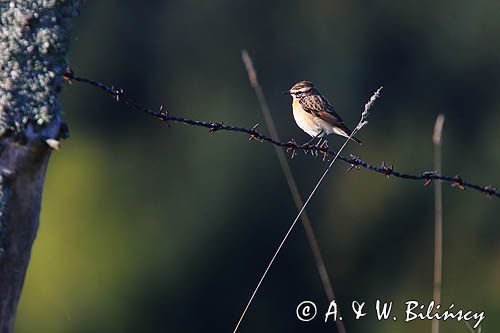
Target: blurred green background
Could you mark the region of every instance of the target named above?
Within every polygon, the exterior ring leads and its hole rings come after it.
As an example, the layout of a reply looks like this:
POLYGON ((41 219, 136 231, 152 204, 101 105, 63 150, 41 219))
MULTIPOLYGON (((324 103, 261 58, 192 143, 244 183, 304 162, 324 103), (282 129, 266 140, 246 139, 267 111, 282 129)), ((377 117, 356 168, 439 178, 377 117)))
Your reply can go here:
MULTIPOLYGON (((289 97, 279 93, 304 78, 315 82, 351 128, 357 121, 364 104, 378 86, 384 85, 382 97, 374 107, 369 125, 359 136, 366 144, 346 149, 377 166, 384 162, 406 172, 419 173, 433 168, 432 130, 436 116, 444 112, 443 173, 459 174, 478 183, 500 185, 500 42, 500 2, 496 1, 243 1, 86 1, 76 22, 69 60, 77 74, 124 88, 134 99, 154 108, 162 104, 174 115, 249 127, 264 121, 240 58, 241 49, 247 48, 253 58, 281 137, 303 142, 309 138, 293 122, 289 97)), ((18 313, 16 332, 230 332, 278 243, 297 213, 272 146, 249 141, 245 135, 221 132, 211 135, 204 129, 175 124, 169 129, 150 117, 119 104, 99 90, 76 83, 63 90, 62 101, 72 137, 52 157, 47 174, 40 227, 18 313)), ((308 208, 341 308, 349 313, 351 300, 364 300, 372 310, 376 299, 395 301, 395 313, 403 315, 403 302, 413 299, 428 303, 432 296, 433 262, 433 190, 415 182, 386 177, 363 170, 346 173, 347 164, 337 164, 308 208)), ((482 332, 500 332, 500 202, 470 190, 463 192, 444 185, 444 239, 443 304, 486 312, 482 332)), ((265 281, 239 332, 333 332, 335 323, 323 323, 322 314, 309 324, 297 321, 294 308, 303 300, 315 300, 323 313, 328 305, 301 225, 297 226, 265 281)), ((377 321, 373 309, 364 319, 355 321, 352 314, 344 316, 348 332, 430 332, 431 321, 377 321)), ((309 193, 327 164, 301 154, 290 162, 303 195, 309 193)), ((442 332, 467 332, 464 323, 441 322, 442 332)), ((330 137, 330 147, 337 147, 343 139, 330 137)))

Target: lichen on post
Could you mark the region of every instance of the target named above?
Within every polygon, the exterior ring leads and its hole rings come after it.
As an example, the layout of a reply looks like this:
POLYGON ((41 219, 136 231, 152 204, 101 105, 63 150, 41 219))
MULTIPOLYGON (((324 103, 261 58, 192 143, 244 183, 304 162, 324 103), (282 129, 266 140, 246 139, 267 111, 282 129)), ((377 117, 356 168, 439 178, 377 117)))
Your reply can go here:
POLYGON ((43 182, 48 159, 56 141, 64 135, 65 130, 61 118, 61 107, 57 97, 64 83, 62 75, 67 66, 66 55, 68 49, 70 37, 71 18, 77 14, 80 0, 22 0, 10 1, 0 0, 0 333, 12 332, 14 324, 15 314, 31 252, 31 248, 37 232, 43 182))

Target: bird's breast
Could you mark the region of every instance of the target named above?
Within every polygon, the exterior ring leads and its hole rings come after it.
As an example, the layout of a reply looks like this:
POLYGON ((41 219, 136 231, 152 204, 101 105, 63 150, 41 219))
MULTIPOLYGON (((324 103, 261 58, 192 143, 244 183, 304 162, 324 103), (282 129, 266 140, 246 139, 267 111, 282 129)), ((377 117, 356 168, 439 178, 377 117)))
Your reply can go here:
POLYGON ((308 134, 313 137, 317 135, 321 132, 321 129, 315 121, 314 116, 310 113, 304 111, 300 104, 300 103, 297 99, 293 101, 292 105, 294 118, 298 126, 304 131, 308 134))

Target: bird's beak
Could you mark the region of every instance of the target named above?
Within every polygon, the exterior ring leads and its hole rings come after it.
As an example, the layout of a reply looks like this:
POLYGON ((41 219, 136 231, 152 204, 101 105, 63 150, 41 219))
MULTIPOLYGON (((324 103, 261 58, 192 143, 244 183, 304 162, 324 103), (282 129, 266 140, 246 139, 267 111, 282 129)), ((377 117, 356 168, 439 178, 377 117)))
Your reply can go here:
POLYGON ((282 94, 285 94, 290 95, 292 94, 288 91, 283 91, 282 94))

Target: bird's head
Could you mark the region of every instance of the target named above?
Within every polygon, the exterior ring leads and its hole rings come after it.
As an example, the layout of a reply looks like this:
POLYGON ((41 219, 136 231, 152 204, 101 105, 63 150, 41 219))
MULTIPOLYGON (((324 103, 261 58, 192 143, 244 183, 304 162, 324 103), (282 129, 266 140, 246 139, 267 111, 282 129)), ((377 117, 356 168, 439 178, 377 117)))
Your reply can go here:
POLYGON ((300 98, 300 97, 317 93, 319 92, 312 82, 308 81, 301 81, 296 83, 291 87, 289 91, 283 93, 291 95, 294 98, 300 98))

